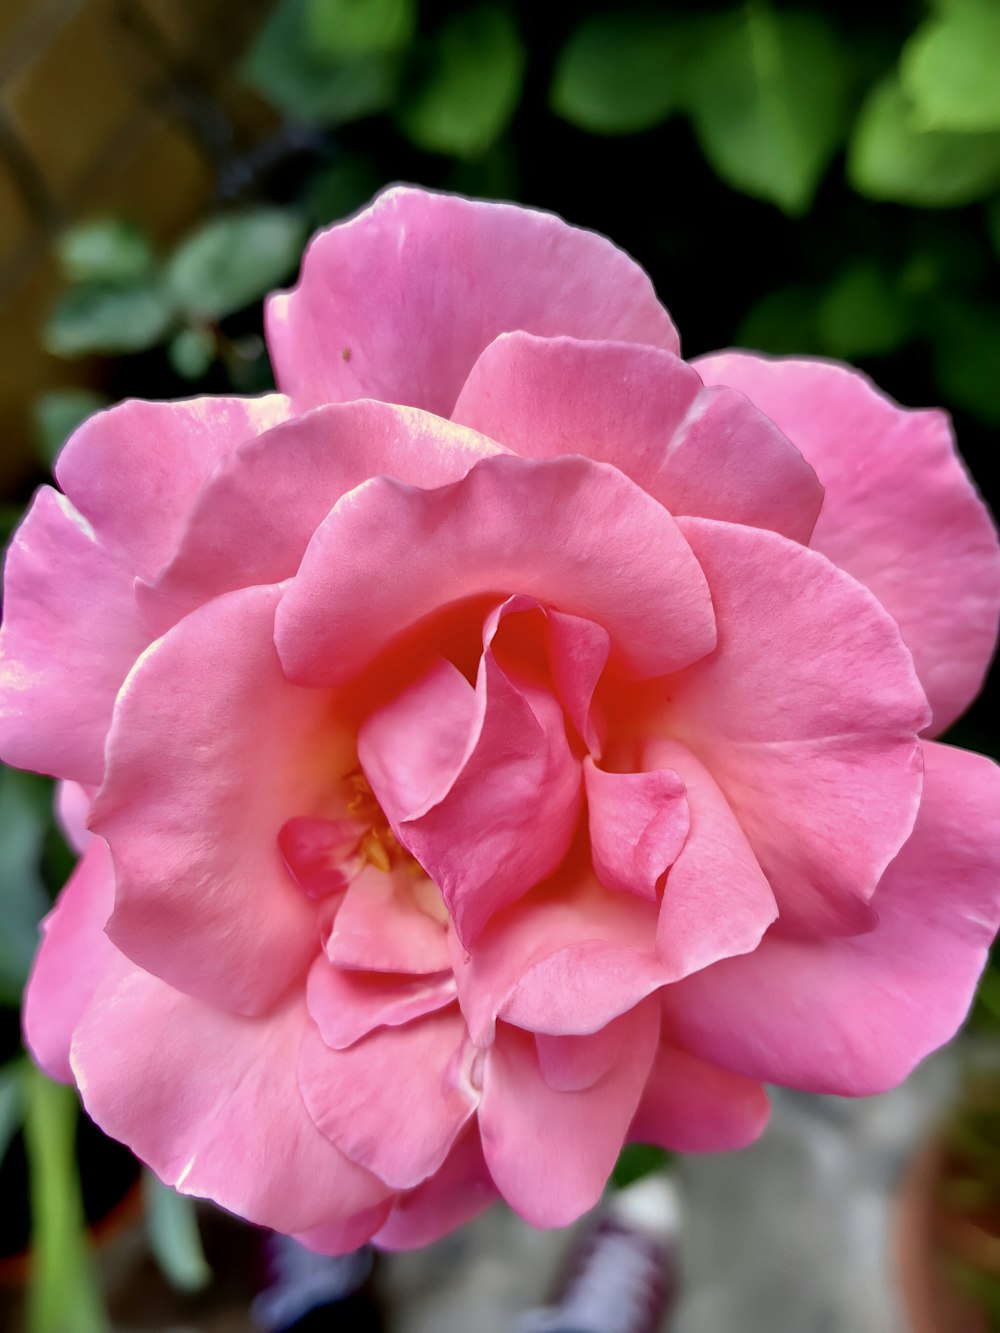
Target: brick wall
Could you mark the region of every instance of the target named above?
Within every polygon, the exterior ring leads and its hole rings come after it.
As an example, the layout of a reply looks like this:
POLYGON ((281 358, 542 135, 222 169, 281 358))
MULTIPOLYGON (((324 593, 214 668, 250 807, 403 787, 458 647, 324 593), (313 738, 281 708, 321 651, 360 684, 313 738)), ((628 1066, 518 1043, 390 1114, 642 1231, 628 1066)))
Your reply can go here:
POLYGON ((42 352, 37 331, 60 285, 51 258, 52 239, 61 227, 82 217, 120 214, 145 225, 159 239, 170 239, 201 214, 212 198, 217 160, 271 128, 270 113, 253 96, 237 87, 230 72, 267 6, 267 0, 0 0, 0 495, 26 475, 32 446, 28 412, 32 400, 43 388, 90 382, 99 367, 58 361, 42 352))

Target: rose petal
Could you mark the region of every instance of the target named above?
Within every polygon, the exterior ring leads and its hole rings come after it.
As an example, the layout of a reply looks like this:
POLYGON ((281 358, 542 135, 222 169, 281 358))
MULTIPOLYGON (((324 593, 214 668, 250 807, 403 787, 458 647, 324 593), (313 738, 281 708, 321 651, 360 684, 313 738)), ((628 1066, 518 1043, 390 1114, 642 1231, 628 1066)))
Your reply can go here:
POLYGON ((446 928, 447 913, 440 902, 440 893, 428 879, 416 877, 403 867, 387 874, 371 866, 361 872, 348 889, 338 910, 326 948, 326 955, 332 963, 342 968, 422 975, 443 971, 450 965, 446 928))
POLYGON ((520 328, 537 334, 620 339, 678 350, 677 334, 643 270, 605 238, 570 226, 552 214, 398 187, 388 190, 358 216, 317 236, 306 252, 299 285, 291 292, 272 296, 266 309, 268 342, 278 381, 301 408, 364 397, 414 405, 447 417, 476 358, 497 335, 520 328))
POLYGON ((391 1195, 379 1204, 340 1221, 297 1233, 294 1238, 306 1248, 316 1253, 336 1255, 349 1254, 369 1242, 390 1215, 393 1203, 391 1195))
POLYGON ((135 603, 132 572, 121 556, 98 542, 91 527, 57 491, 41 488, 6 552, 4 618, 0 636, 0 752, 7 763, 94 785, 100 784, 103 772, 105 739, 116 694, 127 673, 151 637, 135 603))
POLYGON ((672 354, 655 347, 559 338, 541 339, 519 331, 499 338, 481 354, 456 404, 453 417, 527 457, 542 458, 574 453, 615 465, 674 513, 712 518, 771 529, 798 541, 808 542, 823 500, 823 490, 812 468, 778 428, 739 392, 704 387, 696 371, 672 354))
POLYGON ((386 478, 376 478, 342 498, 317 530, 276 615, 276 640, 286 672, 296 681, 316 686, 350 678, 406 628, 440 607, 484 593, 524 593, 568 613, 594 620, 609 632, 613 646, 635 676, 653 676, 681 668, 710 651, 715 641, 711 602, 704 578, 670 514, 615 469, 577 457, 535 461, 502 456, 481 461, 461 481, 426 492, 386 478))
POLYGON ((684 784, 677 774, 667 769, 638 773, 610 773, 597 768, 589 756, 584 763, 592 855, 595 870, 606 888, 619 892, 628 892, 656 901, 658 880, 674 862, 687 836, 689 820, 684 784))
POLYGON ((815 468, 826 489, 826 499, 811 544, 872 590, 900 627, 934 712, 932 732, 940 732, 966 708, 979 690, 995 645, 1000 601, 1000 556, 993 524, 957 454, 948 418, 939 411, 907 411, 879 392, 866 376, 845 366, 826 362, 767 358, 730 351, 695 362, 706 381, 729 384, 743 391, 784 430, 815 468))
POLYGON ((56 903, 41 924, 42 939, 25 992, 23 1018, 25 1041, 39 1065, 53 1078, 70 1084, 73 1080, 69 1056, 73 1032, 103 974, 118 953, 103 931, 114 904, 114 876, 107 848, 100 838, 92 838, 87 850, 73 872, 56 903))
POLYGON ((770 934, 753 954, 718 964, 663 991, 669 1022, 679 1041, 699 1055, 748 1076, 816 1091, 862 1096, 883 1091, 901 1081, 921 1058, 951 1037, 965 1017, 1000 917, 1000 769, 983 757, 940 745, 924 744, 925 790, 913 835, 885 873, 874 900, 880 919, 872 933, 848 939, 792 939, 770 934))
POLYGON ((672 1152, 712 1152, 743 1148, 755 1141, 766 1127, 770 1111, 767 1094, 760 1083, 705 1062, 669 1044, 659 1046, 629 1136, 633 1141, 656 1144, 672 1152))
POLYGON ((145 614, 161 632, 208 598, 240 587, 280 581, 295 573, 314 530, 340 497, 371 477, 387 474, 414 486, 429 488, 460 479, 478 459, 501 452, 499 446, 467 430, 420 411, 367 401, 322 408, 284 423, 241 446, 216 469, 193 504, 191 513, 162 572, 137 589, 145 614))
POLYGON ((894 623, 867 590, 820 555, 769 532, 699 519, 681 519, 681 524, 708 577, 719 628, 718 650, 670 683, 669 730, 703 762, 726 796, 770 884, 779 906, 782 928, 817 933, 870 929, 873 919, 867 904, 886 866, 910 832, 919 800, 921 777, 916 734, 928 719, 926 702, 894 623))
POLYGON ((605 1027, 593 1033, 577 1036, 535 1034, 536 1052, 540 1071, 546 1084, 555 1091, 581 1091, 591 1087, 610 1071, 620 1057, 622 1036, 620 1019, 615 1019, 605 1027))
POLYGON ((309 812, 350 763, 352 748, 335 727, 328 696, 294 687, 283 677, 270 635, 279 589, 262 586, 223 596, 189 616, 144 654, 120 695, 108 743, 108 776, 94 803, 91 824, 110 844, 118 881, 115 910, 107 926, 110 937, 125 954, 181 990, 233 1011, 258 1014, 271 1006, 319 948, 317 910, 288 875, 279 848, 278 833, 289 816, 309 812))
POLYGON ((605 1076, 583 1091, 555 1091, 543 1080, 532 1035, 502 1023, 485 1060, 483 1092, 479 1121, 485 1157, 496 1185, 507 1202, 530 1224, 543 1227, 566 1226, 596 1204, 614 1165, 646 1082, 659 1031, 655 1002, 649 1001, 614 1021, 619 1043, 619 1056, 605 1076))
POLYGON ((346 971, 331 964, 327 957, 320 955, 311 967, 307 985, 307 1001, 310 1013, 325 1043, 333 1049, 346 1049, 378 1027, 397 1027, 441 1008, 455 999, 455 981, 450 971, 426 976, 394 976, 346 971))
POLYGON ((318 1128, 341 1152, 394 1188, 412 1188, 440 1169, 463 1126, 474 1113, 479 1097, 465 1075, 462 1052, 466 1037, 460 1014, 454 1009, 422 1018, 403 1028, 380 1028, 349 1049, 335 1051, 326 1045, 317 1029, 311 1029, 302 1043, 298 1077, 304 1103, 318 1128))
POLYGON ((468 1128, 456 1142, 442 1167, 433 1175, 413 1190, 398 1196, 387 1222, 373 1239, 380 1249, 392 1251, 421 1248, 469 1221, 494 1203, 499 1198, 484 1159, 478 1128, 473 1125, 468 1128))
POLYGON ((93 791, 77 783, 69 781, 63 781, 56 784, 55 811, 56 821, 67 843, 73 850, 82 855, 92 839, 92 835, 87 825, 93 791))
POLYGON ((310 1025, 302 996, 295 996, 262 1019, 232 1015, 179 992, 119 957, 119 966, 107 976, 85 1012, 73 1039, 72 1066, 88 1113, 105 1132, 128 1145, 163 1180, 183 1193, 209 1198, 252 1222, 289 1233, 338 1224, 380 1204, 390 1192, 383 1183, 345 1158, 315 1127, 301 1100, 296 1083, 296 1066, 301 1039, 310 1025))
POLYGON ((152 576, 170 556, 198 490, 217 464, 240 445, 285 420, 293 409, 287 397, 271 393, 257 398, 206 397, 174 402, 125 401, 91 417, 75 432, 58 458, 55 471, 61 488, 97 531, 101 542, 125 552, 133 574, 152 576))

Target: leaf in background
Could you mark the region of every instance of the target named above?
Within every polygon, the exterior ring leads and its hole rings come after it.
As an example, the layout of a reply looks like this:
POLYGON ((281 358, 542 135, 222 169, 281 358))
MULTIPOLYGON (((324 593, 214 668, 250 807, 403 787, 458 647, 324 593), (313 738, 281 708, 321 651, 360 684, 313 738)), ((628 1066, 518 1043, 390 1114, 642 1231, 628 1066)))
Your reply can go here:
POLYGON ((43 342, 46 349, 55 356, 72 358, 95 353, 111 355, 138 352, 154 346, 164 338, 173 321, 173 313, 168 299, 161 285, 155 281, 140 279, 127 284, 112 285, 89 283, 73 287, 58 300, 43 330, 43 342))
POLYGON ((52 784, 38 775, 21 772, 0 765, 0 1002, 17 1007, 38 945, 38 923, 50 905, 41 874, 41 856, 51 815, 52 784))
POLYGON ((25 1108, 24 1135, 28 1161, 32 1223, 32 1257, 28 1293, 28 1333, 110 1333, 89 1250, 75 1156, 75 1131, 79 1107, 74 1089, 53 1082, 29 1065, 24 1076, 25 1108))
POLYGON ((787 213, 796 217, 807 212, 822 176, 845 133, 850 80, 849 65, 840 37, 822 14, 802 11, 773 12, 763 4, 753 3, 714 33, 691 70, 691 113, 702 151, 718 175, 733 188, 776 204, 787 213))
POLYGON ((913 103, 919 128, 967 132, 1000 131, 1000 7, 995 0, 965 0, 947 6, 946 11, 922 24, 906 43, 899 62, 902 87, 913 103))
POLYGON ((180 244, 168 262, 166 279, 174 304, 190 318, 213 320, 223 318, 259 299, 293 272, 301 255, 305 237, 305 222, 296 214, 275 208, 262 208, 216 218, 199 227, 180 244))
POLYGON ((338 57, 349 57, 402 49, 409 43, 417 25, 417 0, 306 0, 306 28, 307 38, 312 50, 338 57))
POLYGON ((620 1153, 611 1177, 611 1185, 617 1189, 623 1189, 644 1177, 666 1168, 671 1160, 671 1154, 666 1150, 657 1146, 637 1143, 631 1143, 625 1145, 620 1153))
POLYGON ((803 285, 778 289, 768 293, 750 309, 740 324, 732 340, 734 346, 744 347, 776 355, 804 355, 820 353, 822 346, 816 326, 817 293, 803 285))
POLYGON ((8 1061, 0 1070, 0 1162, 2 1162, 12 1139, 21 1128, 24 1114, 24 1092, 23 1087, 28 1063, 24 1058, 8 1061))
POLYGON ((422 150, 464 158, 474 158, 486 152, 498 139, 508 125, 520 98, 526 59, 525 50, 509 10, 499 5, 487 4, 457 11, 440 29, 429 44, 422 73, 397 112, 401 129, 422 150))
POLYGON ((205 1258, 200 1238, 195 1201, 161 1182, 148 1170, 144 1170, 142 1179, 146 1227, 152 1252, 165 1277, 177 1289, 191 1292, 204 1289, 212 1280, 212 1271, 205 1258))
POLYGON ((817 311, 817 330, 825 351, 832 356, 844 359, 886 354, 901 346, 914 332, 911 306, 882 267, 870 261, 858 260, 843 268, 822 296, 817 311))
POLYGON ((91 390, 80 388, 70 388, 61 390, 52 390, 41 394, 32 402, 31 415, 40 457, 50 469, 58 454, 69 437, 80 424, 96 412, 108 405, 108 399, 103 395, 91 390))
POLYGON ((217 348, 216 338, 210 330, 200 327, 189 327, 179 331, 171 340, 167 348, 167 356, 172 369, 181 377, 194 380, 205 375, 215 359, 217 348))
POLYGON ((962 134, 920 130, 914 127, 911 105, 893 74, 874 87, 860 112, 849 147, 847 169, 850 182, 858 192, 869 197, 925 207, 956 207, 984 198, 1000 186, 1000 134, 962 134))
POLYGON ((73 282, 127 283, 149 275, 154 265, 154 256, 148 236, 133 224, 117 219, 103 219, 85 223, 65 231, 56 243, 56 256, 64 277, 73 282))
POLYGON ((692 59, 717 20, 695 15, 684 15, 638 10, 591 14, 573 31, 558 57, 549 96, 550 106, 560 117, 593 134, 624 135, 640 132, 658 124, 682 106, 692 59))
POLYGON ((334 127, 386 110, 395 101, 399 75, 399 61, 395 53, 377 52, 348 59, 333 57, 311 43, 307 23, 306 0, 281 0, 272 10, 242 63, 241 71, 244 81, 287 117, 298 122, 334 127))
POLYGON ((310 178, 298 206, 307 220, 310 228, 321 227, 352 214, 368 202, 385 181, 372 161, 361 155, 340 158, 336 163, 313 174, 310 178))
POLYGON ((964 408, 992 426, 1000 427, 1000 380, 996 374, 1000 362, 1000 326, 994 306, 949 298, 935 304, 934 323, 929 333, 933 343, 935 372, 938 386, 946 404, 964 408))

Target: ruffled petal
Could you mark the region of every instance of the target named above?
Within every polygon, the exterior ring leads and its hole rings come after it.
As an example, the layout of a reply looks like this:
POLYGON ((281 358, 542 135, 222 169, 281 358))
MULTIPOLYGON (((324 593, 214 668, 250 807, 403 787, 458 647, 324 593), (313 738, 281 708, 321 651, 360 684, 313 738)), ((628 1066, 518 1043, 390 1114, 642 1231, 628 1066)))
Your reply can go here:
POLYGON ((865 588, 817 553, 767 531, 697 519, 681 519, 682 527, 708 577, 719 628, 718 651, 669 683, 668 728, 708 769, 728 800, 775 894, 783 929, 847 933, 871 928, 874 919, 867 904, 884 870, 910 832, 919 802, 921 781, 917 732, 926 724, 929 710, 895 623, 865 588))
POLYGON ((468 1080, 465 1027, 456 1009, 422 1018, 403 1028, 381 1028, 348 1049, 335 1051, 325 1044, 317 1028, 309 1031, 302 1044, 298 1076, 303 1100, 318 1129, 352 1161, 366 1168, 395 1189, 412 1188, 436 1172, 445 1161, 462 1128, 474 1113, 480 1097, 468 1080))
POLYGON ((907 411, 877 390, 866 375, 830 362, 768 358, 731 351, 698 360, 696 366, 707 381, 741 388, 792 440, 816 469, 827 495, 811 544, 872 590, 899 625, 933 710, 933 734, 941 731, 965 709, 979 691, 995 645, 1000 604, 1000 558, 994 526, 958 456, 948 418, 942 411, 907 411))
POLYGON ((57 902, 41 924, 42 937, 24 997, 23 1020, 25 1040, 36 1061, 52 1078, 68 1083, 74 1081, 68 1058, 74 1029, 106 970, 113 965, 117 952, 103 931, 114 904, 114 875, 107 849, 101 838, 92 838, 87 850, 70 877, 57 902))
POLYGON ((674 1152, 714 1152, 743 1148, 755 1141, 766 1127, 770 1110, 767 1093, 760 1083, 703 1061, 669 1044, 659 1047, 629 1135, 633 1141, 655 1144, 674 1152))
POLYGON ((119 965, 95 993, 74 1035, 71 1062, 88 1113, 105 1132, 128 1145, 163 1180, 183 1193, 207 1198, 257 1224, 288 1233, 339 1225, 381 1204, 390 1193, 385 1184, 345 1158, 313 1124, 298 1092, 296 1068, 302 1037, 311 1026, 300 994, 260 1019, 229 1014, 175 990, 149 974, 135 968, 119 955, 119 965))
POLYGON ((322 954, 310 969, 307 987, 307 1000, 309 1011, 326 1045, 334 1049, 345 1049, 378 1027, 397 1027, 435 1011, 454 1000, 456 991, 454 979, 450 972, 419 976, 386 975, 348 971, 335 966, 322 954))
POLYGON ((109 841, 117 875, 117 897, 107 933, 131 959, 180 989, 232 1011, 257 1014, 267 1009, 305 968, 320 945, 317 908, 295 884, 282 859, 277 836, 289 816, 312 812, 350 762, 353 748, 337 731, 328 696, 289 685, 281 671, 270 635, 279 589, 264 586, 226 595, 194 612, 154 645, 135 668, 120 696, 108 742, 108 775, 92 809, 91 826, 109 841))
POLYGON ((420 407, 447 417, 476 358, 499 334, 519 328, 544 336, 617 339, 679 350, 676 332, 643 270, 604 237, 569 226, 553 214, 398 187, 386 191, 358 216, 317 236, 306 252, 297 288, 271 297, 266 312, 268 342, 278 382, 301 408, 368 397, 420 407))
POLYGON ((863 1096, 898 1084, 925 1055, 951 1038, 965 1017, 1000 918, 1000 769, 983 757, 941 745, 924 744, 925 793, 913 835, 885 873, 874 900, 880 920, 871 933, 848 939, 808 940, 769 935, 753 954, 720 963, 663 991, 668 1026, 680 1043, 704 1058, 754 1078, 824 1092, 863 1096))
POLYGON ((704 387, 698 373, 674 355, 651 346, 576 341, 571 338, 544 339, 517 332, 498 338, 480 356, 455 406, 454 417, 525 457, 542 458, 575 453, 615 465, 675 514, 706 517, 771 529, 798 541, 808 542, 823 501, 823 490, 812 468, 786 436, 739 391, 704 387))
POLYGON ((349 679, 404 630, 441 607, 482 594, 524 593, 568 613, 596 621, 610 633, 612 649, 636 677, 648 677, 679 669, 710 651, 716 642, 711 600, 703 574, 669 513, 614 468, 577 457, 537 461, 502 456, 481 461, 460 481, 428 492, 385 478, 373 479, 341 499, 317 530, 276 616, 276 640, 285 670, 296 681, 314 686, 349 679))
POLYGON ((655 1001, 648 1001, 615 1021, 619 1055, 607 1073, 591 1086, 579 1091, 556 1091, 543 1079, 532 1035, 502 1023, 484 1062, 483 1100, 478 1115, 485 1157, 496 1185, 507 1202, 530 1224, 542 1227, 566 1226, 596 1204, 614 1165, 640 1099, 660 1032, 655 1001))
POLYGON ((474 1218, 496 1201, 498 1194, 484 1159, 478 1128, 474 1125, 465 1130, 454 1146, 442 1167, 432 1176, 414 1189, 398 1196, 388 1220, 374 1238, 374 1242, 380 1249, 392 1251, 422 1248, 474 1218))
POLYGON ((688 832, 689 820, 684 782, 668 768, 638 773, 610 773, 597 768, 589 757, 584 764, 592 857, 596 873, 606 888, 620 892, 631 892, 655 902, 659 881, 680 852, 688 832))
POLYGON ((0 754, 7 763, 92 785, 99 784, 103 775, 105 738, 117 692, 132 666, 152 637, 137 607, 133 590, 133 572, 118 552, 100 543, 90 525, 59 492, 47 487, 38 492, 6 555, 4 617, 0 638, 0 754))

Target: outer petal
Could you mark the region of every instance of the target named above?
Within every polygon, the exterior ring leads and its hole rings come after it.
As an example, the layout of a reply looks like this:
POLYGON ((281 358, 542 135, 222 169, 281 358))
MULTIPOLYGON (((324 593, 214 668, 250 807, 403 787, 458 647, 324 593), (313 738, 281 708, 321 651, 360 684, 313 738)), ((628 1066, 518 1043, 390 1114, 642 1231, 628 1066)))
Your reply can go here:
POLYGON ((328 697, 291 686, 281 673, 270 634, 277 589, 265 586, 227 595, 194 612, 149 650, 134 670, 120 696, 108 744, 108 776, 93 806, 91 825, 111 846, 118 882, 115 910, 107 930, 122 952, 177 987, 233 1011, 257 1013, 267 1009, 302 972, 318 947, 317 909, 294 883, 281 858, 277 834, 288 817, 315 811, 320 797, 351 764, 339 750, 328 697))
POLYGON ((995 644, 1000 596, 1000 554, 993 525, 957 454, 948 418, 939 411, 907 411, 879 392, 866 376, 841 365, 817 361, 771 360, 745 353, 721 353, 696 362, 705 380, 739 387, 798 444, 826 487, 826 499, 811 544, 872 589, 900 627, 934 712, 933 731, 940 732, 966 708, 979 690, 995 644))
POLYGON ((14 537, 6 557, 4 619, 0 637, 0 753, 8 763, 97 786, 102 779, 104 743, 116 694, 127 673, 151 637, 135 603, 132 570, 120 554, 99 542, 90 526, 57 491, 43 487, 14 537))
POLYGON ((71 848, 81 855, 86 849, 92 837, 87 825, 93 791, 77 783, 69 781, 62 781, 56 785, 55 810, 56 821, 65 839, 71 848))
POLYGON ((487 649, 481 661, 472 719, 467 698, 471 688, 457 670, 446 662, 368 719, 358 736, 358 753, 366 775, 400 842, 407 847, 440 890, 461 939, 470 944, 491 915, 522 895, 559 866, 572 840, 581 804, 581 767, 569 749, 561 709, 550 693, 518 684, 505 674, 487 649), (460 729, 454 718, 468 727, 463 747, 450 774, 442 770, 441 757, 452 751, 460 729))
POLYGON ((498 1188, 509 1204, 531 1224, 544 1227, 566 1226, 596 1204, 612 1170, 640 1098, 659 1033, 655 1002, 649 1001, 616 1020, 619 1043, 619 1058, 602 1078, 582 1091, 556 1091, 542 1077, 532 1036, 506 1024, 498 1026, 496 1042, 485 1059, 483 1095, 479 1118, 485 1157, 498 1188))
POLYGON ((680 852, 688 832, 689 821, 684 782, 669 769, 623 774, 602 771, 588 757, 584 766, 589 815, 590 837, 594 868, 605 887, 620 892, 631 892, 652 901, 656 901, 658 881, 680 852))
POLYGON ((484 1160, 478 1128, 471 1125, 456 1142, 444 1164, 434 1175, 413 1190, 398 1196, 389 1219, 373 1239, 378 1248, 392 1251, 423 1247, 473 1218, 497 1200, 497 1191, 484 1160))
POLYGON ((296 1081, 298 1050, 309 1023, 302 996, 296 996, 262 1019, 230 1015, 178 991, 122 961, 95 994, 74 1036, 71 1064, 89 1114, 110 1135, 124 1142, 165 1181, 185 1193, 208 1197, 253 1222, 289 1233, 342 1222, 378 1205, 389 1193, 384 1184, 346 1159, 315 1127, 301 1100, 296 1081))
POLYGON ((760 1083, 707 1063, 666 1043, 659 1048, 629 1135, 635 1141, 656 1144, 674 1152, 712 1152, 746 1147, 757 1139, 767 1124, 770 1108, 767 1095, 760 1083))
POLYGON ((481 354, 457 402, 453 416, 528 458, 578 453, 617 466, 675 514, 702 516, 772 529, 795 540, 808 541, 823 501, 823 489, 811 467, 778 428, 739 392, 704 387, 697 373, 677 357, 656 348, 606 342, 580 342, 570 338, 542 339, 515 332, 498 339, 481 354))
POLYGON ((697 519, 680 521, 708 577, 719 627, 719 649, 670 683, 669 728, 704 763, 728 799, 772 887, 780 909, 782 927, 814 932, 868 929, 874 921, 866 905, 882 873, 911 830, 920 794, 920 765, 916 734, 927 721, 927 706, 897 628, 869 592, 818 554, 766 531, 697 519))
POLYGON ((620 339, 679 350, 676 332, 641 268, 603 237, 571 227, 551 214, 398 187, 387 191, 357 217, 318 236, 306 252, 298 288, 271 298, 267 308, 268 341, 278 381, 301 408, 365 397, 417 406, 447 417, 476 358, 500 333, 521 328, 537 334, 620 339))
POLYGON ((114 904, 114 876, 106 845, 94 837, 54 906, 42 923, 42 939, 25 993, 23 1019, 26 1042, 38 1064, 52 1077, 67 1083, 74 1081, 68 1058, 73 1032, 97 985, 118 954, 103 931, 114 904))
POLYGON ((378 1027, 394 1027, 402 1025, 443 1007, 455 998, 455 982, 449 971, 427 976, 388 976, 347 971, 333 965, 321 954, 310 969, 307 990, 307 1000, 310 1013, 326 1045, 334 1049, 345 1049, 378 1027))
POLYGON ((577 458, 532 461, 500 456, 478 463, 463 480, 433 491, 422 491, 383 477, 372 480, 343 498, 316 532, 276 617, 276 643, 290 678, 312 685, 348 679, 402 631, 444 605, 485 593, 522 592, 566 612, 594 620, 610 632, 612 644, 636 676, 652 676, 680 668, 711 650, 716 637, 705 579, 670 515, 613 467, 577 458))
POLYGON ((668 1023, 682 1044, 706 1058, 752 1077, 818 1091, 867 1096, 901 1082, 919 1060, 951 1037, 965 1017, 1000 918, 1000 770, 982 756, 927 743, 924 796, 913 835, 886 872, 875 899, 880 924, 869 934, 849 939, 810 940, 768 936, 754 954, 720 963, 663 992, 668 1023))
POLYGON ((293 409, 285 396, 275 394, 254 398, 208 397, 175 402, 126 401, 91 417, 74 434, 56 462, 56 477, 65 493, 96 530, 102 542, 124 553, 134 574, 152 576, 170 556, 198 490, 217 464, 241 444, 286 419, 293 409))
POLYGON ((331 1051, 316 1028, 308 1032, 302 1044, 298 1078, 304 1102, 317 1126, 343 1153, 394 1188, 412 1188, 440 1169, 463 1126, 475 1112, 479 1093, 469 1084, 463 1050, 466 1040, 465 1027, 456 1009, 421 1018, 404 1028, 381 1028, 347 1050, 331 1051))
POLYGON ((462 478, 477 460, 501 452, 494 443, 424 412, 367 401, 323 408, 289 421, 244 444, 221 463, 202 489, 164 569, 151 583, 139 585, 141 605, 161 631, 210 597, 240 587, 279 581, 294 574, 314 531, 341 495, 374 476, 388 475, 421 488, 433 487, 462 478))

